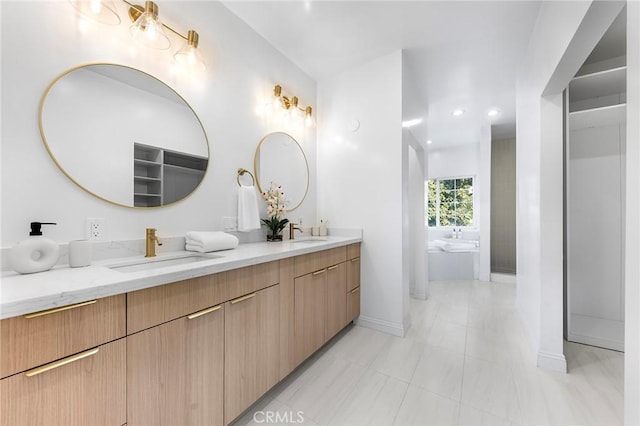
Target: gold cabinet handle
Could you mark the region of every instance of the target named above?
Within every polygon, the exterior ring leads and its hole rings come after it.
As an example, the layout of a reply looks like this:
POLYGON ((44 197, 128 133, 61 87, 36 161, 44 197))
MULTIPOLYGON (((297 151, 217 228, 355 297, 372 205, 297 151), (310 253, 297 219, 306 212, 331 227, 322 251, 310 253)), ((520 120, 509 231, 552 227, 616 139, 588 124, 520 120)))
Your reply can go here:
POLYGON ((359 291, 360 289, 360 287, 358 287, 356 288, 349 293, 353 294, 359 291))
POLYGON ((351 259, 351 262, 355 262, 361 260, 358 258, 353 258, 355 259, 351 259))
POLYGON ((256 296, 256 293, 252 293, 238 298, 233 300, 231 300, 231 304, 234 304, 247 300, 256 296))
POLYGON ((194 319, 207 314, 210 313, 214 312, 220 309, 221 309, 222 305, 218 305, 213 307, 205 309, 201 311, 189 315, 186 317, 190 320, 194 319))
POLYGON ((319 271, 313 272, 312 276, 313 275, 314 276, 319 275, 327 271, 325 270, 327 269, 324 269, 319 271))
POLYGON ((333 270, 337 269, 339 265, 336 265, 329 267, 328 270, 333 270))
POLYGON ((64 311, 81 307, 86 306, 93 304, 97 302, 97 300, 92 300, 84 302, 60 307, 59 307, 33 313, 24 315, 24 318, 30 319, 51 314, 64 311))
POLYGON ((95 348, 66 358, 65 358, 25 372, 25 377, 32 377, 40 374, 57 368, 79 360, 96 354, 99 352, 99 348, 95 348))

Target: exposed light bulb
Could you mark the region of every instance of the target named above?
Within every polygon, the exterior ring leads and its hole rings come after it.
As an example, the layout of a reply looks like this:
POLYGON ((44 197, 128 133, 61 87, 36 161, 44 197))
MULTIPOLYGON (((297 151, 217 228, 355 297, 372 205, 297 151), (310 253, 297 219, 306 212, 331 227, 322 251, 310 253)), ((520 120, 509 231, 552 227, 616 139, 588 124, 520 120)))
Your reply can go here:
POLYGON ((101 0, 91 0, 90 8, 92 13, 96 14, 97 15, 101 13, 102 7, 101 0))
POLYGON ((145 9, 130 28, 130 32, 134 40, 135 41, 152 48, 164 50, 170 48, 170 43, 169 39, 165 33, 161 22, 158 17, 158 7, 153 1, 145 1, 145 9))
POLYGON ((317 126, 314 118, 312 114, 312 107, 308 106, 305 110, 305 116, 304 123, 305 127, 309 128, 317 126))
POLYGON ((430 145, 434 142, 431 140, 427 140, 427 144, 430 145))

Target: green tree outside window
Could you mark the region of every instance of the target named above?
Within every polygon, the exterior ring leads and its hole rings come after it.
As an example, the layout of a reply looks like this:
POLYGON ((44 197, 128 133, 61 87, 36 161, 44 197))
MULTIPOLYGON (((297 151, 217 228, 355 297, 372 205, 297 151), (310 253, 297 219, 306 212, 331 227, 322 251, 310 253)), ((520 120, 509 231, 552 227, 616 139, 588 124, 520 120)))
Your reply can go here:
POLYGON ((427 205, 427 213, 426 222, 429 227, 444 226, 464 226, 468 227, 473 225, 473 177, 466 177, 464 178, 442 179, 429 180, 426 185, 427 205))

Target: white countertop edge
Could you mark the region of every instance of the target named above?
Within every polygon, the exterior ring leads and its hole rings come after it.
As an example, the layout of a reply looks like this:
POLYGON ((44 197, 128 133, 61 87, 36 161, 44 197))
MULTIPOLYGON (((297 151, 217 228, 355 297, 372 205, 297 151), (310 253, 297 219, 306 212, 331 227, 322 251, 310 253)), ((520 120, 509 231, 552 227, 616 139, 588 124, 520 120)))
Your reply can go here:
MULTIPOLYGON (((137 259, 143 259, 142 255, 125 258, 103 260, 83 268, 71 268, 66 265, 57 266, 46 272, 21 275, 16 273, 3 275, 0 285, 0 320, 39 311, 99 298, 107 297, 183 280, 226 271, 343 246, 363 241, 360 236, 327 236, 325 241, 315 241, 311 243, 285 241, 270 243, 265 242, 242 244, 235 249, 210 253, 215 256, 222 256, 211 260, 143 271, 123 273, 109 268, 108 266, 137 259)), ((171 257, 182 253, 201 254, 194 252, 168 252, 157 257, 171 257)))

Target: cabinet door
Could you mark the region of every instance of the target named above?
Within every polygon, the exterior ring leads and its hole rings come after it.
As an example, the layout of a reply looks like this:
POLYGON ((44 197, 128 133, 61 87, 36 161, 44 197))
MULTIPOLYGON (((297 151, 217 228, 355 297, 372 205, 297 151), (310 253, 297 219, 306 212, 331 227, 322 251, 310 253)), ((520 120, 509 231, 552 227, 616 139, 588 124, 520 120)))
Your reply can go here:
POLYGON ((41 367, 0 380, 0 425, 9 426, 45 424, 58 425, 107 425, 120 426, 126 422, 126 417, 125 340, 124 338, 59 360, 41 367))
POLYGON ((347 293, 347 319, 349 322, 355 320, 360 314, 360 287, 356 287, 358 288, 354 289, 347 293))
POLYGON ((329 340, 348 324, 347 317, 347 298, 346 275, 346 266, 344 262, 336 265, 332 266, 327 269, 327 316, 325 340, 329 340))
POLYGON ((347 261, 347 291, 351 291, 360 286, 360 258, 355 258, 347 261))
POLYGON ((225 315, 225 424, 231 422, 279 380, 279 332, 280 328, 279 285, 270 287, 226 302, 225 315))
POLYGON ((324 344, 325 340, 325 336, 327 305, 327 295, 326 282, 327 270, 325 269, 304 275, 295 279, 295 300, 294 304, 295 318, 294 340, 296 364, 299 364, 324 344))
POLYGON ((199 425, 204 424, 217 425, 223 423, 224 305, 218 305, 143 331, 127 337, 127 359, 128 425, 199 425))

